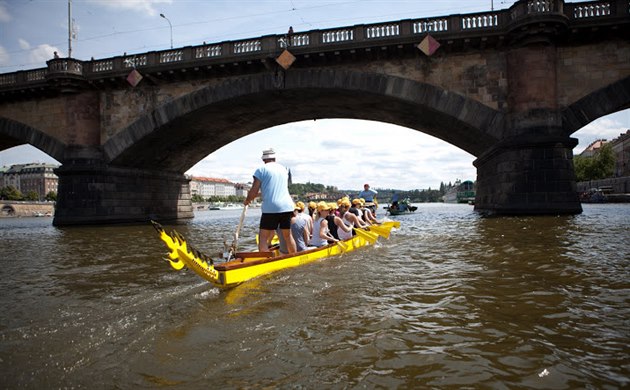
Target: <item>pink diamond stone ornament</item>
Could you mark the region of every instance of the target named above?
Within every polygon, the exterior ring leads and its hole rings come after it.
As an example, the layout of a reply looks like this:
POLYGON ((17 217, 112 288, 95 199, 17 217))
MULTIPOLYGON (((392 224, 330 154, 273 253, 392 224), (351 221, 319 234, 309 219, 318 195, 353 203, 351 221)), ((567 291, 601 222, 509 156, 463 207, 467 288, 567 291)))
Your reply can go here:
POLYGON ((427 35, 417 46, 425 55, 430 56, 435 53, 440 46, 440 43, 430 35, 427 34, 427 35))
POLYGON ((143 78, 143 76, 135 69, 134 69, 128 74, 127 79, 128 83, 133 87, 135 87, 143 78))

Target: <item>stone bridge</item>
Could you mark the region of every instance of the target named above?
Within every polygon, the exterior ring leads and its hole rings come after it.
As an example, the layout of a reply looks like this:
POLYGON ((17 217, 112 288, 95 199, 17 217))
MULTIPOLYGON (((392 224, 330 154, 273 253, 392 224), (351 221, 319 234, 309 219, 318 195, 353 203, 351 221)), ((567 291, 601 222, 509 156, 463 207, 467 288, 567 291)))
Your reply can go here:
POLYGON ((85 61, 71 58, 50 59, 46 68, 0 74, 0 150, 29 142, 63 164, 57 171, 60 181, 54 223, 58 225, 142 221, 148 218, 169 219, 192 218, 189 185, 183 173, 208 154, 241 137, 275 125, 317 118, 355 118, 393 123, 435 136, 476 156, 477 180, 476 211, 493 214, 574 214, 580 212, 571 153, 577 141, 570 135, 599 117, 630 107, 630 1, 622 0, 566 3, 562 0, 519 0, 509 9, 493 12, 405 20, 268 36, 85 61))

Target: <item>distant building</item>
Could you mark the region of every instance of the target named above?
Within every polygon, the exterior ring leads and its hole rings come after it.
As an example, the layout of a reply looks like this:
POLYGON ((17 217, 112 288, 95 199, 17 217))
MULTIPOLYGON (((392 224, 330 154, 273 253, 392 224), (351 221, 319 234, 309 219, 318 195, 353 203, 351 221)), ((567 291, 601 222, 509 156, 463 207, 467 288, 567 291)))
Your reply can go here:
POLYGON ((12 187, 20 191, 20 174, 21 170, 26 164, 16 164, 9 167, 3 167, 3 169, 6 168, 2 175, 2 187, 12 187))
POLYGON ((626 133, 621 133, 619 137, 611 141, 612 148, 616 158, 614 176, 617 177, 630 176, 630 130, 627 130, 626 133))
POLYGON ((11 186, 15 188, 24 195, 32 191, 38 194, 39 200, 43 201, 48 193, 52 192, 56 193, 58 188, 58 178, 54 171, 58 166, 54 164, 34 163, 29 164, 16 164, 6 168, 5 166, 0 172, 0 184, 3 188, 11 186))
POLYGON ((246 197, 251 187, 251 185, 242 183, 236 183, 235 186, 236 196, 242 197, 246 197))
POLYGON ((303 198, 307 201, 315 201, 324 200, 328 198, 328 194, 326 193, 312 192, 308 192, 303 195, 303 198))
MULTIPOLYGON (((303 194, 300 198, 305 201, 321 201, 336 202, 337 200, 347 196, 345 193, 336 191, 338 192, 311 192, 303 194)), ((298 200, 298 196, 293 196, 295 200, 298 200)))
POLYGON ((580 156, 585 157, 593 157, 602 146, 607 143, 606 139, 598 139, 585 148, 580 154, 580 156))
POLYGON ((191 195, 198 195, 204 198, 215 196, 226 197, 232 195, 237 195, 237 184, 233 183, 226 179, 203 177, 197 177, 193 176, 190 183, 191 195))
POLYGON ((604 139, 600 139, 593 142, 580 154, 580 156, 589 158, 595 155, 603 145, 610 143, 615 157, 615 167, 613 176, 616 177, 630 176, 630 130, 627 130, 626 133, 621 133, 620 136, 610 141, 604 139))

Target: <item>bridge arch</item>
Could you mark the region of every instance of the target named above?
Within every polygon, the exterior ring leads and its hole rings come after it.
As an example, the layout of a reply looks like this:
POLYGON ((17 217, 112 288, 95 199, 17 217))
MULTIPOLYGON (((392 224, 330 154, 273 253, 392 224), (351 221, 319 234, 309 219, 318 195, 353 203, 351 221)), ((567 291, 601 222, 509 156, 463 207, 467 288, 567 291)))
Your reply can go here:
POLYGON ((11 119, 0 117, 0 151, 16 146, 24 144, 29 144, 43 151, 58 161, 63 161, 66 148, 66 144, 32 127, 20 122, 11 119))
POLYGON ((501 138, 504 119, 503 114, 466 97, 428 84, 393 76, 339 69, 296 70, 271 74, 255 74, 225 81, 217 86, 207 87, 172 101, 141 118, 106 142, 104 148, 106 159, 115 166, 184 172, 213 151, 235 140, 259 130, 287 123, 313 119, 343 118, 371 120, 395 124, 420 131, 444 140, 476 156, 484 152, 501 138))
POLYGON ((595 120, 599 118, 625 109, 630 108, 630 76, 595 91, 573 103, 562 112, 564 132, 569 136, 595 120))
POLYGON ((0 208, 0 215, 5 216, 13 216, 16 214, 16 210, 15 209, 12 205, 8 204, 2 204, 0 208))

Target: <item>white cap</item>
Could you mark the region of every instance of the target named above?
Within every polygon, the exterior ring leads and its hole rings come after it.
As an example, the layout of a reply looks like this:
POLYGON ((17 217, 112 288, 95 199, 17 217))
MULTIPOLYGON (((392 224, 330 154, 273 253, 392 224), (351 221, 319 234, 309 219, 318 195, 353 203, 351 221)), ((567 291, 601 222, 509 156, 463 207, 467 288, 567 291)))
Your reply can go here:
POLYGON ((268 149, 263 151, 262 158, 263 160, 270 159, 275 159, 275 152, 272 147, 268 149))

